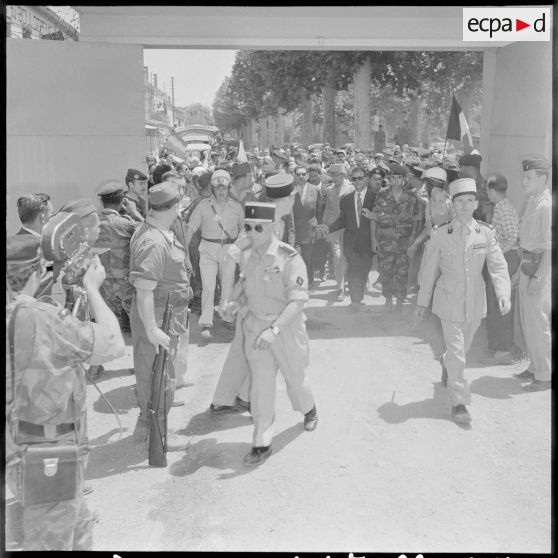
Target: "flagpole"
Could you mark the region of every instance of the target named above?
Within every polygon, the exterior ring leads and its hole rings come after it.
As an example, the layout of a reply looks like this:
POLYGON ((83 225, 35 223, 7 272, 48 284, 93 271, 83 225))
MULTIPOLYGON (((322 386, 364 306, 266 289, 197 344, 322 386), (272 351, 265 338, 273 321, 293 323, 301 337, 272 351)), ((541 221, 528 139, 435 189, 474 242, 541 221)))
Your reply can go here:
POLYGON ((443 152, 442 155, 442 169, 443 167, 444 160, 445 158, 447 141, 448 139, 449 128, 451 120, 451 109, 453 105, 453 100, 455 96, 455 93, 452 94, 452 99, 450 107, 450 118, 448 122, 448 125, 446 129, 446 134, 443 152))

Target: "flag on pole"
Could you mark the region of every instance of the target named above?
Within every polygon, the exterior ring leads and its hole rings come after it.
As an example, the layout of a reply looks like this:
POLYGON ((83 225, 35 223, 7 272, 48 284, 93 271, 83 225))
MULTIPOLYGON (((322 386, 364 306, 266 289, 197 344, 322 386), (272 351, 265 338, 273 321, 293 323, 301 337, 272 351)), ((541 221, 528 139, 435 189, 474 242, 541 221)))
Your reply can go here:
POLYGON ((239 146, 237 156, 236 158, 237 162, 241 163, 248 162, 247 156, 244 147, 243 142, 240 138, 239 142, 239 146))
POLYGON ((453 97, 446 138, 462 142, 463 148, 466 153, 470 152, 473 148, 473 142, 471 133, 461 106, 454 95, 453 97))

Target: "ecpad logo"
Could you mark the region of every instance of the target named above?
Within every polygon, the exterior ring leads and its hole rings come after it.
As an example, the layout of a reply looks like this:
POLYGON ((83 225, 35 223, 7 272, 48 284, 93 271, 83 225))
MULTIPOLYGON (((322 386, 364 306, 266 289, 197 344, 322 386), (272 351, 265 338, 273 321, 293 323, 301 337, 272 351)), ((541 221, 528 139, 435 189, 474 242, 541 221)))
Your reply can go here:
POLYGON ((551 7, 539 7, 519 8, 511 7, 499 8, 495 7, 487 8, 479 7, 475 8, 463 8, 463 41, 494 41, 505 42, 528 41, 550 41, 550 32, 552 28, 551 7))

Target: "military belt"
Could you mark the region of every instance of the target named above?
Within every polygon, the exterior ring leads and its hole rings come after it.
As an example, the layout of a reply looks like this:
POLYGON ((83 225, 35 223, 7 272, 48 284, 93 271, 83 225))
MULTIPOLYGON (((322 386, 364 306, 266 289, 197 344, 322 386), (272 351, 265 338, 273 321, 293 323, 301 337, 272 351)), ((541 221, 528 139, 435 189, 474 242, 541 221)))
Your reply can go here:
POLYGON ((34 436, 43 437, 50 439, 66 434, 75 430, 75 426, 74 423, 65 423, 53 425, 47 424, 35 424, 20 420, 18 423, 19 431, 20 433, 34 436))
POLYGON ((208 242, 215 243, 223 245, 228 244, 232 244, 237 240, 232 238, 222 239, 211 239, 203 238, 202 236, 202 240, 204 240, 208 242))

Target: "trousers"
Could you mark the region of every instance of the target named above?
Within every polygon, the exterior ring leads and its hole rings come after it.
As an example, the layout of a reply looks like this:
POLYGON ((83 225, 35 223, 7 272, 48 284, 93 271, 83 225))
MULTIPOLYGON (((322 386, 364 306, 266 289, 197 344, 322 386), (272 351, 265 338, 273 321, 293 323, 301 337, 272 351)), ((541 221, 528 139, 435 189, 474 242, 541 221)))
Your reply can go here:
POLYGON ((471 346, 475 334, 482 320, 478 319, 460 323, 441 320, 442 329, 446 346, 446 351, 443 357, 443 361, 447 369, 448 377, 448 385, 452 406, 460 404, 469 405, 471 400, 469 385, 464 376, 466 361, 466 354, 471 346))
POLYGON ((551 282, 549 278, 538 295, 529 295, 527 291, 528 287, 529 277, 520 271, 520 279, 516 294, 515 340, 517 345, 528 354, 530 361, 529 370, 533 372, 536 380, 546 381, 551 380, 551 325, 550 321, 551 303, 551 282))
POLYGON ((390 298, 394 295, 398 298, 405 298, 407 293, 407 288, 409 264, 409 259, 405 250, 396 252, 383 250, 380 246, 379 263, 379 268, 381 279, 382 291, 383 297, 390 298))
POLYGON ((337 289, 341 291, 344 287, 344 283, 346 266, 342 244, 343 240, 342 231, 339 232, 341 233, 332 238, 328 238, 328 242, 331 247, 331 250, 333 254, 333 265, 337 289))
POLYGON ((265 350, 255 350, 254 345, 255 340, 262 331, 270 326, 271 320, 256 317, 250 312, 242 322, 244 334, 244 349, 250 372, 250 392, 251 412, 254 424, 253 447, 265 447, 271 445, 274 432, 276 388, 276 374, 279 369, 285 380, 289 397, 294 410, 305 414, 314 407, 314 399, 305 370, 309 361, 309 342, 305 325, 305 318, 302 314, 283 329, 269 349, 265 350))
POLYGON ((237 312, 235 334, 226 357, 212 400, 212 403, 216 406, 230 406, 234 405, 237 396, 246 401, 250 401, 250 383, 249 368, 244 349, 244 343, 245 339, 242 324, 243 318, 237 312))
POLYGON ((205 241, 202 239, 199 246, 200 262, 200 268, 202 287, 202 291, 201 314, 199 320, 200 326, 213 326, 214 304, 214 300, 217 277, 218 276, 221 281, 224 259, 229 245, 222 245, 205 241))
POLYGON ((314 278, 313 264, 314 252, 314 244, 309 243, 307 244, 301 244, 301 255, 303 259, 306 266, 308 278, 308 283, 309 287, 311 286, 314 278))
POLYGON ((347 267, 346 272, 351 302, 355 303, 359 303, 363 300, 368 277, 372 264, 372 254, 363 254, 359 252, 352 251, 344 253, 347 263, 347 267))

